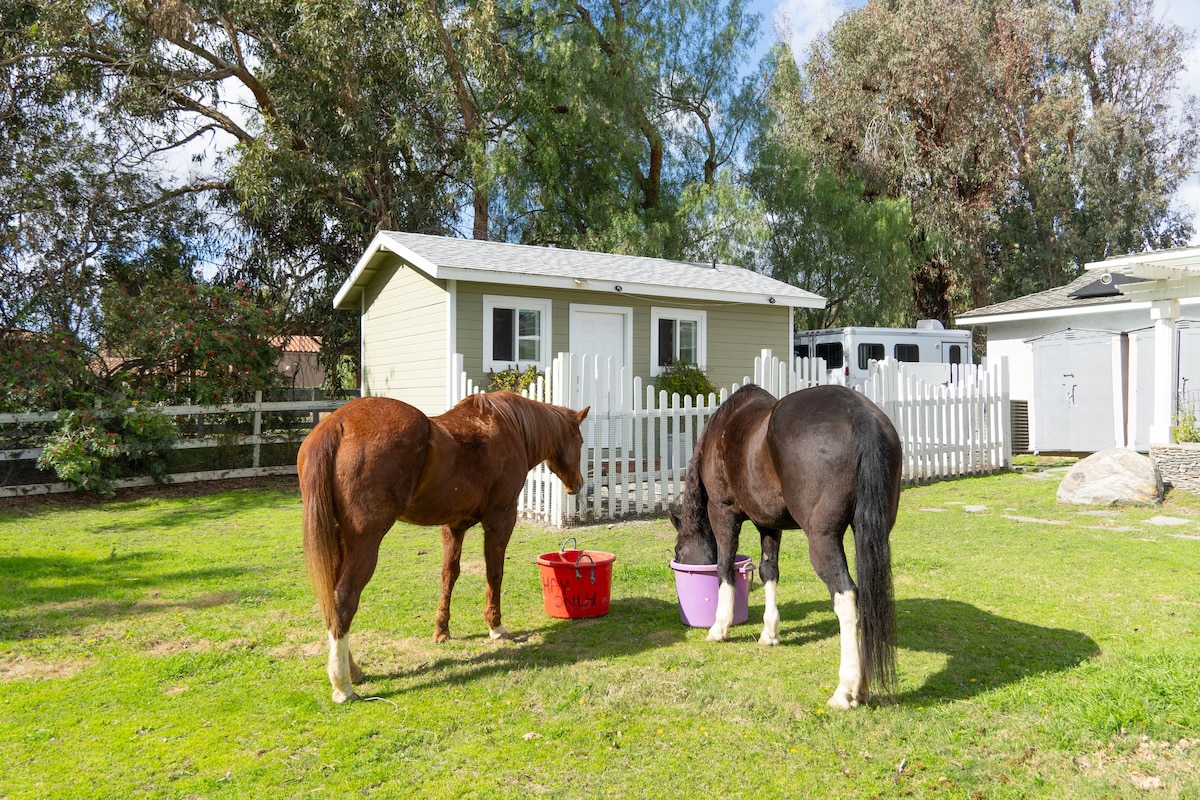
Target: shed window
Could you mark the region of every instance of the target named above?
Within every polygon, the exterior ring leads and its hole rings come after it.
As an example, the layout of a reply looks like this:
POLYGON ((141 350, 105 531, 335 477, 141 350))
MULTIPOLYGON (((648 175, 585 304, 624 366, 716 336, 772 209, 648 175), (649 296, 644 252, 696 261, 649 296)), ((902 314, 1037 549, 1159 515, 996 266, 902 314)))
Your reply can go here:
POLYGON ((904 362, 920 362, 919 346, 915 344, 896 344, 894 347, 894 356, 897 361, 904 362))
POLYGON ((867 369, 870 361, 873 360, 879 361, 885 359, 885 346, 881 343, 860 343, 858 347, 858 367, 861 371, 867 369))
POLYGON ((702 369, 706 368, 706 312, 702 311, 659 308, 653 308, 651 312, 651 350, 652 356, 651 373, 658 376, 666 366, 675 363, 696 365, 702 369))
POLYGON ((485 371, 500 371, 515 367, 522 370, 532 365, 544 371, 548 365, 550 318, 550 300, 490 296, 484 298, 484 319, 483 366, 485 371))

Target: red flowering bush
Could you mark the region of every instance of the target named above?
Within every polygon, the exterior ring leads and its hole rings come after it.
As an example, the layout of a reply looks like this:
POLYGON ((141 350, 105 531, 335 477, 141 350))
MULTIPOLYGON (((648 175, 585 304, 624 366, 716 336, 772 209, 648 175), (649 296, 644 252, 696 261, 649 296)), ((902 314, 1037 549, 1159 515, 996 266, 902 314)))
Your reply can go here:
POLYGON ((250 289, 243 285, 225 286, 193 283, 178 279, 162 279, 152 284, 139 286, 136 291, 112 289, 105 300, 106 340, 110 354, 115 357, 112 378, 122 393, 149 402, 212 404, 253 399, 255 390, 271 388, 279 379, 275 366, 276 352, 269 342, 276 325, 270 309, 258 305, 250 289))

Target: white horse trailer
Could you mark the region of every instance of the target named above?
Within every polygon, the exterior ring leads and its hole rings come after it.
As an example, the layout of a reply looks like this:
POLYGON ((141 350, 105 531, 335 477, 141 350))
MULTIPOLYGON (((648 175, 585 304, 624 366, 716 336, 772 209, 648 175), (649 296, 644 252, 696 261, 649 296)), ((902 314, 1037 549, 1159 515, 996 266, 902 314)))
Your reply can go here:
POLYGON ((972 363, 971 330, 945 329, 938 320, 920 320, 914 328, 854 327, 800 331, 795 333, 793 357, 823 357, 830 372, 840 372, 848 386, 861 384, 868 376, 869 363, 887 358, 909 363, 908 372, 933 383, 945 383, 951 379, 951 365, 972 363))

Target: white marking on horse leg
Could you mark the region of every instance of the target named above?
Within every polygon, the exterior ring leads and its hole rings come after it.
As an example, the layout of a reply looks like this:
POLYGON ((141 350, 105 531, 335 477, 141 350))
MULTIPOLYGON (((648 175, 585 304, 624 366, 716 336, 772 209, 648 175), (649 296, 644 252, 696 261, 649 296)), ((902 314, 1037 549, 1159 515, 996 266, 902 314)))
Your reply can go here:
POLYGON ((764 645, 778 645, 780 640, 778 635, 779 623, 780 618, 776 600, 777 580, 764 581, 765 606, 764 613, 764 627, 759 642, 764 645))
POLYGON ((856 593, 849 591, 835 594, 833 600, 834 609, 840 624, 841 658, 839 672, 839 686, 828 702, 831 707, 845 709, 857 707, 865 699, 862 695, 862 673, 858 640, 858 611, 856 593))
POLYGON ((492 640, 506 639, 510 637, 509 633, 503 625, 499 625, 494 628, 489 627, 489 635, 492 640))
POLYGON ((333 688, 332 695, 333 702, 340 703, 357 699, 357 695, 353 692, 351 677, 350 656, 348 644, 348 635, 336 640, 330 632, 330 649, 328 663, 328 674, 333 688))
POLYGON ((734 586, 730 583, 721 581, 718 590, 718 600, 714 623, 711 627, 707 637, 707 641, 722 641, 727 635, 733 620, 735 592, 734 586))

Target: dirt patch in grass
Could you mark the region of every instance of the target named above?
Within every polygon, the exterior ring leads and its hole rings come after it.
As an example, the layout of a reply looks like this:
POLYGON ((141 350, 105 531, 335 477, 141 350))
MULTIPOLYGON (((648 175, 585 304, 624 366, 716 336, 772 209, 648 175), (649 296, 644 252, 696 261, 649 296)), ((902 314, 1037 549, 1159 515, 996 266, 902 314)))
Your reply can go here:
POLYGON ((1105 779, 1115 787, 1131 785, 1142 791, 1169 790, 1185 778, 1195 775, 1199 769, 1194 759, 1200 748, 1200 740, 1183 738, 1176 741, 1156 741, 1143 734, 1131 750, 1125 742, 1111 742, 1107 748, 1073 758, 1074 766, 1084 775, 1105 779))
POLYGON ((0 658, 0 682, 10 682, 20 680, 49 680, 70 678, 96 663, 96 659, 76 659, 45 661, 21 655, 10 657, 0 658))

